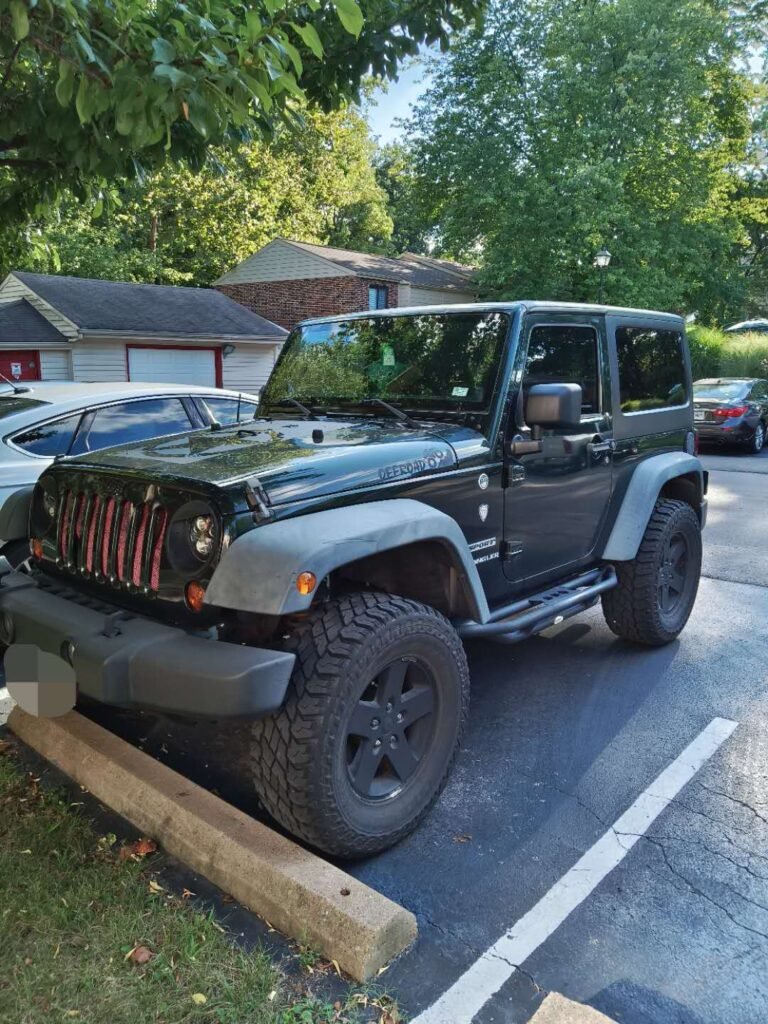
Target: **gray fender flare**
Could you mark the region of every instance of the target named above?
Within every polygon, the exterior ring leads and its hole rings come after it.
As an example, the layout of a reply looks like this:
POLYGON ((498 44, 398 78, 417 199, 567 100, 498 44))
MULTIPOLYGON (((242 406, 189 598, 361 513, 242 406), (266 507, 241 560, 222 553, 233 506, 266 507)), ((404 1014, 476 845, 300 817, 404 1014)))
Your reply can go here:
POLYGON ((9 541, 27 538, 29 530, 29 516, 31 500, 35 484, 20 488, 8 496, 0 508, 0 542, 4 543, 9 541))
POLYGON ((206 594, 206 602, 213 605, 262 614, 279 616, 304 611, 310 606, 313 595, 300 596, 295 584, 299 572, 310 571, 320 580, 337 568, 366 557, 421 541, 437 541, 448 548, 475 610, 477 620, 483 622, 489 619, 489 609, 483 588, 464 535, 455 521, 444 513, 414 499, 391 499, 320 511, 258 526, 236 539, 225 553, 214 573, 206 594))
POLYGON ((703 468, 698 458, 683 452, 668 452, 646 458, 637 465, 623 498, 620 509, 602 555, 604 560, 627 561, 635 558, 661 489, 669 481, 678 477, 695 474, 699 477, 701 494, 703 494, 703 468))

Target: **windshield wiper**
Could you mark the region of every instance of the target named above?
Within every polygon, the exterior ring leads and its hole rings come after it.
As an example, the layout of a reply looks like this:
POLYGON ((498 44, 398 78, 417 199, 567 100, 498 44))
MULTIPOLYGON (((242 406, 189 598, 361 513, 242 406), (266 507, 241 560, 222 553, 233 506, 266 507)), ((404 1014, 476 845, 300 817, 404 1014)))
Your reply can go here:
POLYGON ((359 403, 364 406, 374 405, 378 405, 384 408, 399 420, 404 423, 413 428, 419 428, 419 424, 406 413, 394 405, 380 398, 368 398, 359 403))
POLYGON ((315 413, 308 407, 299 401, 293 398, 285 397, 275 404, 288 404, 294 406, 302 412, 307 419, 313 420, 317 419, 315 413))

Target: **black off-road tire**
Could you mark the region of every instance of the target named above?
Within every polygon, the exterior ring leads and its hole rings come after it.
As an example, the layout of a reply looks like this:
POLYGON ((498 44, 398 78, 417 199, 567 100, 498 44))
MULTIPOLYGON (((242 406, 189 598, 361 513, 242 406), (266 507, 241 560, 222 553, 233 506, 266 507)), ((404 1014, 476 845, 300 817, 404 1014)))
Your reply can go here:
POLYGON ((253 725, 252 772, 256 791, 265 808, 287 830, 326 853, 343 857, 367 856, 393 845, 414 830, 436 801, 447 780, 457 753, 469 706, 469 673, 463 645, 449 622, 436 610, 411 600, 381 593, 361 592, 344 596, 323 606, 298 625, 284 645, 297 659, 282 711, 253 725), (427 672, 434 701, 434 719, 428 719, 431 732, 416 770, 399 791, 384 799, 369 799, 356 792, 349 762, 350 722, 371 681, 393 664, 398 668, 405 662, 407 672, 427 672))
POLYGON ((634 561, 615 563, 619 585, 602 595, 602 607, 607 624, 616 635, 637 643, 652 646, 662 646, 674 640, 685 626, 696 598, 701 570, 701 534, 699 520, 693 508, 683 501, 664 499, 657 502, 634 561), (660 588, 669 569, 665 567, 671 543, 678 545, 681 540, 686 546, 684 580, 679 597, 672 608, 664 610, 660 596, 660 588))

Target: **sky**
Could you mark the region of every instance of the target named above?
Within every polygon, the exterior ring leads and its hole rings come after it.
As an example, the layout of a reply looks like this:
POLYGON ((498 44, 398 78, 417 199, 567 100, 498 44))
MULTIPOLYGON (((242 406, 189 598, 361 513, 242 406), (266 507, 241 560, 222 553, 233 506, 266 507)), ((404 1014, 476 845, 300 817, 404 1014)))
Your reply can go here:
POLYGON ((428 77, 424 62, 419 58, 403 69, 397 81, 388 83, 385 89, 376 89, 365 112, 373 135, 379 137, 379 141, 383 144, 394 141, 400 137, 402 131, 395 124, 396 120, 408 117, 411 106, 425 90, 428 77))

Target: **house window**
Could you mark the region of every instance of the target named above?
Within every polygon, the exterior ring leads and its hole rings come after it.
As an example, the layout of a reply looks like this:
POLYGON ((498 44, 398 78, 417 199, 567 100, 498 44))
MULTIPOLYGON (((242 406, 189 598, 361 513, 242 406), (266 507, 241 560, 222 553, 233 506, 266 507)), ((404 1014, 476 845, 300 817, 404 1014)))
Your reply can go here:
POLYGON ((371 310, 384 309, 388 307, 388 290, 387 286, 379 285, 370 285, 368 291, 369 304, 368 308, 371 310))

